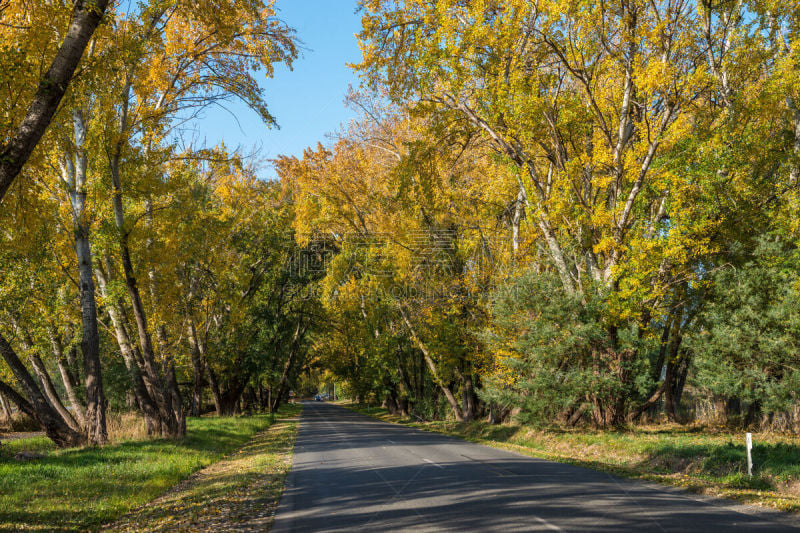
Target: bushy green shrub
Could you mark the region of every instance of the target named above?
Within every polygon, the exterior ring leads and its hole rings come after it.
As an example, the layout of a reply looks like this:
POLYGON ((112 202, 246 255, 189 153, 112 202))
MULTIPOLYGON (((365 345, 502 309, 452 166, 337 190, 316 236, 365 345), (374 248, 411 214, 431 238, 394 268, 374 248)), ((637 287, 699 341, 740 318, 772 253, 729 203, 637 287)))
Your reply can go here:
POLYGON ((792 409, 797 403, 800 386, 800 295, 798 287, 798 262, 795 251, 773 240, 761 239, 750 260, 739 266, 727 265, 717 270, 713 276, 713 285, 707 302, 700 316, 699 326, 687 338, 687 345, 695 354, 695 385, 710 396, 733 398, 750 406, 750 412, 776 413, 792 409))
POLYGON ((493 296, 491 325, 483 335, 498 364, 506 368, 493 371, 484 381, 483 399, 494 404, 519 409, 519 417, 529 422, 547 422, 578 417, 581 411, 599 425, 616 424, 624 420, 629 399, 640 396, 640 389, 647 386, 648 364, 639 347, 634 328, 629 324, 616 324, 611 321, 607 302, 601 290, 586 291, 581 294, 567 294, 555 275, 530 271, 500 288, 493 296))

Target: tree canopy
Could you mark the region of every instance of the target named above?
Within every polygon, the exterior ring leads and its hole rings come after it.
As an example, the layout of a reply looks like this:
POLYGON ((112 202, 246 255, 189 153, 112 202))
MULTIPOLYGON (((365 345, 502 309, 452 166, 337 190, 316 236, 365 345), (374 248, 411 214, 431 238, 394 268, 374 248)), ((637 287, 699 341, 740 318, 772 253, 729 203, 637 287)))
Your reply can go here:
POLYGON ((798 188, 800 184, 800 11, 790 3, 767 1, 696 2, 684 0, 603 2, 494 0, 360 0, 362 61, 353 66, 363 83, 347 97, 358 118, 300 156, 279 156, 276 180, 261 181, 254 162, 228 147, 181 142, 181 125, 211 106, 239 99, 268 125, 276 124, 259 80, 298 59, 299 41, 269 0, 193 2, 146 1, 130 12, 106 3, 12 3, 2 7, 0 194, 0 395, 43 427, 60 446, 106 442, 105 409, 137 409, 152 436, 182 437, 186 419, 213 403, 217 414, 275 408, 293 392, 335 382, 344 395, 417 417, 501 421, 515 416, 537 424, 612 426, 642 419, 687 421, 709 411, 728 422, 798 428, 798 188))

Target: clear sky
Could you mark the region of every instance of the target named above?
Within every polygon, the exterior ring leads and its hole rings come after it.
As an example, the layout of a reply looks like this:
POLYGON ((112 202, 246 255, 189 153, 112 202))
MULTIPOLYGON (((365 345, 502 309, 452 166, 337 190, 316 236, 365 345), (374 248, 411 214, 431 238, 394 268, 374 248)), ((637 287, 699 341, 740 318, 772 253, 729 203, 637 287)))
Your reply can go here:
MULTIPOLYGON (((302 56, 295 62, 293 72, 284 67, 277 68, 273 79, 261 80, 269 110, 277 120, 281 129, 268 129, 253 111, 239 103, 226 104, 228 110, 212 109, 206 111, 203 118, 195 124, 195 136, 206 140, 207 145, 214 145, 223 140, 229 148, 240 147, 244 153, 256 148, 260 159, 270 159, 282 154, 301 156, 306 146, 315 146, 318 141, 326 142, 325 134, 336 131, 341 123, 345 123, 354 115, 343 103, 349 85, 358 86, 358 78, 345 64, 359 62, 361 57, 355 35, 360 29, 360 15, 355 14, 356 0, 277 0, 279 17, 297 31, 297 36, 303 43, 302 56)), ((260 172, 263 178, 274 177, 274 171, 269 167, 260 172)))

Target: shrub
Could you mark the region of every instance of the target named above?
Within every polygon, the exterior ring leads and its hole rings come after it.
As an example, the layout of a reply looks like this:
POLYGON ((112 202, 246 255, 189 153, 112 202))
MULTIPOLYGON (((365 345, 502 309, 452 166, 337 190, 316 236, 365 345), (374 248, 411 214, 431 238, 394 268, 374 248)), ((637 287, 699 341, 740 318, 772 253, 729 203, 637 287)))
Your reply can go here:
POLYGON ((614 323, 609 303, 600 287, 588 290, 581 294, 566 294, 555 275, 530 271, 495 292, 492 304, 492 321, 483 338, 495 356, 494 367, 484 381, 483 400, 509 408, 521 408, 518 417, 525 421, 537 423, 581 418, 586 413, 598 425, 619 424, 624 421, 629 402, 649 386, 647 352, 640 349, 634 325, 614 323))

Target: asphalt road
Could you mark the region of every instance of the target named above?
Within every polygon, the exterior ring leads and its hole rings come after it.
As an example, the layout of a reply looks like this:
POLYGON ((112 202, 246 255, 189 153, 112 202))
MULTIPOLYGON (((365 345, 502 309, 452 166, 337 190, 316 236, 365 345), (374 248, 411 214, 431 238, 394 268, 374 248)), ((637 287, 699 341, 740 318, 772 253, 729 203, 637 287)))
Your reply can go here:
POLYGON ((588 469, 536 459, 398 425, 384 423, 331 404, 307 402, 304 406, 292 467, 276 517, 273 532, 358 531, 631 531, 777 531, 793 530, 794 519, 776 512, 757 512, 721 501, 702 501, 683 491, 624 479, 588 469))

